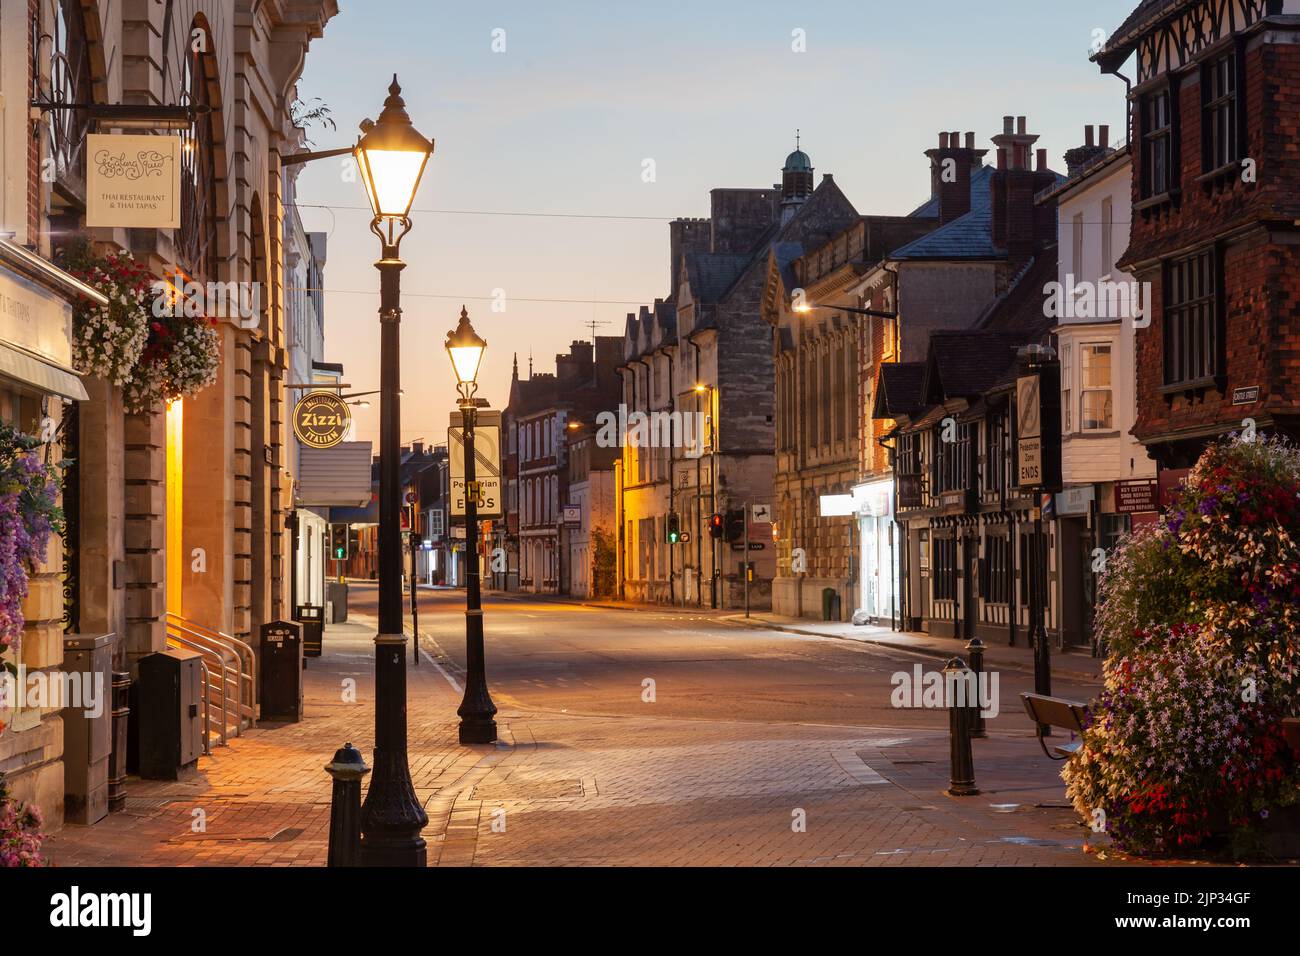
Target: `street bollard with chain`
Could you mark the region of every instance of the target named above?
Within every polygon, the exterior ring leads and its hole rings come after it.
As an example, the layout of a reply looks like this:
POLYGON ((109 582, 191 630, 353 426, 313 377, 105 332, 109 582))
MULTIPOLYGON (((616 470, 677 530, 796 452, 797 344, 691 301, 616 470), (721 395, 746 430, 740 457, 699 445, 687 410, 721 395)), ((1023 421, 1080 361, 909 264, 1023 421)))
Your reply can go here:
POLYGON ((968 688, 971 674, 964 661, 959 657, 953 657, 944 669, 944 687, 949 697, 950 723, 950 786, 946 793, 952 796, 970 796, 980 794, 975 784, 970 732, 972 717, 978 707, 978 701, 972 709, 969 695, 960 689, 963 684, 968 688))
MULTIPOLYGON (((974 686, 977 694, 971 729, 971 736, 977 738, 986 738, 987 734, 983 712, 985 701, 979 699, 978 694, 981 686, 980 679, 984 670, 983 661, 985 646, 981 639, 974 637, 967 643, 966 648, 968 655, 970 669, 974 675, 974 686)), ((992 704, 992 700, 986 703, 992 704)))
POLYGON ((360 865, 360 833, 361 787, 362 780, 369 771, 360 752, 349 742, 337 751, 332 762, 325 767, 333 780, 327 866, 332 867, 354 867, 360 865))

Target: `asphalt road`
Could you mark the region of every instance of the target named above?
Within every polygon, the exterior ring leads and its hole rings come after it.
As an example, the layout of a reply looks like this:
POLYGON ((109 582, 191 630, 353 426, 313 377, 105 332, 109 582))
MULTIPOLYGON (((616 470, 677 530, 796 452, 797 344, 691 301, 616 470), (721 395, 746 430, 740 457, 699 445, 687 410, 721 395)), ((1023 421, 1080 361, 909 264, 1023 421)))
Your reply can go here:
MULTIPOLYGON (((654 680, 655 716, 699 720, 734 720, 789 724, 938 730, 947 727, 947 711, 932 709, 899 709, 891 705, 894 673, 941 670, 940 659, 836 638, 820 638, 726 624, 712 613, 591 607, 533 596, 486 595, 484 602, 488 683, 496 703, 538 711, 609 716, 645 716, 644 680, 654 680)), ((464 669, 464 590, 420 590, 420 631, 433 638, 433 652, 454 675, 464 669)), ((1033 688, 1031 673, 1007 669, 998 673, 999 714, 989 730, 1027 736, 1033 733, 1017 695, 1033 688)), ((377 589, 372 583, 352 582, 350 609, 372 617, 377 614, 377 589)), ((1057 681, 1052 690, 1060 696, 1091 697, 1095 688, 1057 681)), ((408 625, 410 596, 402 596, 408 625)), ((954 640, 954 655, 962 650, 954 640)))

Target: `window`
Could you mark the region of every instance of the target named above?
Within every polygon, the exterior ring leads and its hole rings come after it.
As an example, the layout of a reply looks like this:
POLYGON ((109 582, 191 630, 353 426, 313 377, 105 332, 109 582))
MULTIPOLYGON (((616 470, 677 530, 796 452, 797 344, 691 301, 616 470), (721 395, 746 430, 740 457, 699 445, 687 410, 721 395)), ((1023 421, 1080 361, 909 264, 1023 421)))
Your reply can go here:
POLYGON ((1046 607, 1048 592, 1048 537, 1046 533, 1035 534, 1031 531, 1021 532, 1019 540, 1020 600, 1022 606, 1028 606, 1030 602, 1029 582, 1031 575, 1035 577, 1035 588, 1040 606, 1046 607), (1030 565, 1031 555, 1036 555, 1036 570, 1031 570, 1030 565))
POLYGON ((1112 197, 1105 197, 1102 202, 1101 209, 1101 272, 1103 276, 1111 274, 1114 270, 1115 260, 1113 249, 1114 215, 1113 201, 1112 197))
POLYGON ((937 537, 933 542, 934 556, 933 599, 938 600, 954 600, 956 595, 956 562, 957 542, 955 537, 937 537))
POLYGON ((1164 89, 1144 97, 1141 102, 1143 140, 1141 194, 1143 199, 1158 197, 1170 192, 1173 184, 1173 126, 1171 112, 1171 89, 1164 89))
POLYGON ((1082 430, 1109 430, 1112 426, 1111 359, 1111 346, 1107 344, 1082 344, 1081 349, 1081 408, 1080 421, 1082 430))
POLYGON ((1206 64, 1202 69, 1201 83, 1202 93, 1202 111, 1203 171, 1208 173, 1236 163, 1241 157, 1240 139, 1238 135, 1237 57, 1234 52, 1206 64))
POLYGON ((1074 215, 1072 222, 1072 252, 1071 267, 1075 285, 1082 281, 1084 274, 1083 262, 1084 252, 1084 220, 1082 212, 1074 215))
POLYGON ((968 423, 956 424, 953 441, 943 441, 945 427, 942 425, 933 432, 935 444, 934 469, 934 492, 939 493, 966 489, 969 485, 969 472, 972 426, 968 423))
POLYGON ((986 491, 1001 493, 1006 486, 1007 464, 1009 459, 1008 420, 1006 414, 997 414, 989 417, 986 422, 986 451, 983 475, 983 486, 986 491))
POLYGON ((1121 536, 1130 533, 1131 527, 1131 516, 1127 514, 1099 514, 1099 523, 1098 544, 1108 553, 1112 552, 1119 542, 1121 536))
POLYGON ((1164 345, 1164 385, 1193 387, 1207 384, 1220 370, 1219 352, 1220 348, 1217 293, 1217 265, 1214 250, 1210 249, 1167 263, 1165 276, 1164 345))
POLYGON ((1062 386, 1062 424, 1063 434, 1069 434, 1073 431, 1072 410, 1072 397, 1074 393, 1072 389, 1073 379, 1072 346, 1069 342, 1062 345, 1060 371, 1062 386))
POLYGON ((981 585, 980 594, 983 599, 991 603, 1009 604, 1011 595, 1011 586, 1010 541, 1007 536, 990 534, 985 540, 986 557, 984 563, 984 571, 980 579, 981 585))

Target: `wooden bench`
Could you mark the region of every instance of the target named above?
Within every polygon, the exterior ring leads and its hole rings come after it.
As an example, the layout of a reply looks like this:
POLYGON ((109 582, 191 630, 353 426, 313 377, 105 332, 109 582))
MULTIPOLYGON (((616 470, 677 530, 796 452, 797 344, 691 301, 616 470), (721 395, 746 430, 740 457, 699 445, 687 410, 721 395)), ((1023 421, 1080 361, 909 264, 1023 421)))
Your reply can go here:
POLYGON ((1032 693, 1021 693, 1021 697, 1027 714, 1035 722, 1039 743, 1047 757, 1056 760, 1066 759, 1082 746, 1081 736, 1089 718, 1088 705, 1083 702, 1032 693), (1044 726, 1057 727, 1079 735, 1080 739, 1054 746, 1050 752, 1046 746, 1043 733, 1044 726))

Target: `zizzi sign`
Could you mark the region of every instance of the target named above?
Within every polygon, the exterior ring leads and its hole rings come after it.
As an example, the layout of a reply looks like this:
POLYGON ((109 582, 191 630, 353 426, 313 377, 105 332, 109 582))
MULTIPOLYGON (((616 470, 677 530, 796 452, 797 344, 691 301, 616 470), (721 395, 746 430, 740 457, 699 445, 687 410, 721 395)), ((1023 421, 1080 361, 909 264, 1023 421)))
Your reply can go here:
POLYGON ((312 391, 301 397, 294 407, 293 422, 295 434, 304 445, 320 449, 330 448, 340 443, 346 435, 350 421, 350 410, 347 404, 334 393, 326 391, 312 391))
POLYGON ((87 139, 87 225, 91 227, 113 227, 179 229, 181 222, 180 206, 181 186, 180 157, 180 138, 175 136, 88 134, 87 139))

